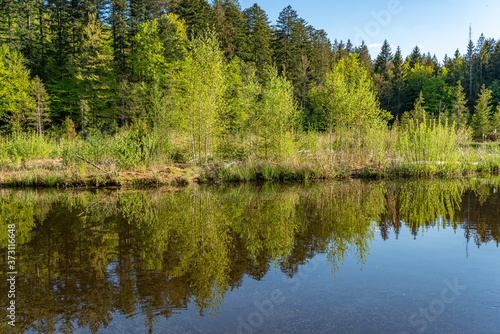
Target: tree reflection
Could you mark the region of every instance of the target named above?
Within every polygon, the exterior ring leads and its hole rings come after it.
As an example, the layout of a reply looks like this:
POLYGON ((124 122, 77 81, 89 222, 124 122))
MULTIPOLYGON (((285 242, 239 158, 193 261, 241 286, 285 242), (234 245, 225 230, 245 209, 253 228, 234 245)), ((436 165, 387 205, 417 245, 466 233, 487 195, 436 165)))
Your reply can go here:
MULTIPOLYGON (((392 229, 397 237, 402 228, 408 227, 416 238, 420 231, 430 227, 463 229, 466 239, 477 245, 500 241, 498 180, 478 180, 416 181, 366 183, 355 180, 347 182, 285 185, 279 184, 192 187, 180 192, 148 191, 119 191, 73 192, 0 190, 0 225, 5 231, 7 224, 16 224, 19 272, 16 299, 20 316, 17 331, 30 330, 47 333, 61 332, 70 333, 80 326, 94 333, 108 327, 117 313, 132 317, 140 313, 151 330, 159 319, 171 317, 174 313, 194 304, 201 315, 213 315, 220 309, 225 295, 230 290, 240 287, 245 276, 260 280, 274 267, 290 277, 299 273, 299 267, 319 253, 325 253, 333 271, 338 273, 346 256, 354 256, 361 265, 365 262, 377 226, 383 239, 389 238, 392 229)), ((0 235, 2 246, 7 244, 6 233, 0 235)), ((6 268, 5 257, 0 258, 1 269, 6 268)), ((7 289, 6 282, 0 282, 0 288, 7 289)), ((0 295, 2 302, 8 296, 0 295)))

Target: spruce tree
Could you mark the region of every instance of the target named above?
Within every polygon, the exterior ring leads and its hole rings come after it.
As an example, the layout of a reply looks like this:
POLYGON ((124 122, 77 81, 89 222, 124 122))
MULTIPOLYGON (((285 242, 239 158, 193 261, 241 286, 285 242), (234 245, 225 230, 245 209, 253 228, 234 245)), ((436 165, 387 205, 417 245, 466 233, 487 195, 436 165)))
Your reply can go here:
POLYGON ((467 101, 460 80, 454 90, 454 98, 452 103, 451 118, 455 123, 456 129, 465 129, 469 121, 470 116, 468 107, 466 105, 467 101))
POLYGON ((389 65, 393 58, 390 45, 387 40, 384 40, 384 42, 381 48, 381 50, 375 61, 374 70, 374 72, 383 75, 386 80, 388 77, 388 72, 390 68, 389 65))
POLYGON ((244 60, 254 62, 257 70, 257 75, 261 82, 263 82, 267 76, 267 71, 272 67, 272 36, 268 18, 264 10, 256 4, 244 11, 245 21, 245 31, 249 39, 247 53, 242 55, 244 60))
POLYGON ((489 134, 491 127, 490 121, 491 105, 491 91, 485 88, 485 84, 481 88, 480 94, 476 105, 474 114, 472 120, 473 134, 475 138, 484 141, 489 134))
POLYGON ((410 55, 410 67, 412 67, 412 68, 417 64, 423 65, 422 64, 424 59, 418 46, 415 46, 410 55))
POLYGON ((355 48, 355 52, 358 56, 359 59, 361 63, 370 74, 373 72, 373 65, 369 52, 368 48, 364 41, 363 40, 361 44, 359 47, 355 48))
POLYGON ((402 111, 403 97, 404 82, 406 74, 405 69, 403 65, 403 61, 400 47, 398 46, 393 58, 392 74, 391 81, 391 87, 393 99, 394 101, 392 110, 395 115, 401 115, 402 111))

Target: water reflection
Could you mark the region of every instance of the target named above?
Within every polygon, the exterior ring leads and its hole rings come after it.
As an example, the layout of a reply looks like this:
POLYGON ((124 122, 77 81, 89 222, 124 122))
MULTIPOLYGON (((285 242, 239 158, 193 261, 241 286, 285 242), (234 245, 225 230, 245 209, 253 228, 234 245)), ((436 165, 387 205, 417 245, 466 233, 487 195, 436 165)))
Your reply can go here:
MULTIPOLYGON (((361 267, 365 262, 373 239, 378 235, 383 239, 398 238, 401 229, 411 229, 414 238, 420 238, 428 228, 452 228, 463 233, 467 241, 478 246, 491 242, 498 244, 500 240, 499 201, 497 190, 500 179, 474 179, 470 180, 420 181, 365 183, 356 181, 302 185, 265 184, 261 186, 247 185, 213 187, 194 187, 180 192, 150 191, 111 191, 77 192, 0 190, 0 225, 5 231, 7 224, 16 224, 19 273, 17 284, 18 325, 15 332, 33 331, 47 333, 59 332, 70 333, 80 327, 95 333, 107 327, 117 313, 132 317, 139 314, 145 319, 144 327, 152 329, 159 318, 170 318, 178 311, 195 305, 200 315, 213 316, 221 308, 224 297, 228 292, 241 286, 245 276, 259 281, 274 267, 291 277, 298 273, 298 267, 320 253, 324 253, 333 272, 340 273, 345 256, 354 256, 361 267)), ((0 267, 5 275, 6 257, 0 257, 0 267)), ((7 233, 0 233, 1 246, 7 244, 7 233)), ((5 279, 0 285, 1 291, 8 291, 5 279)), ((0 294, 1 303, 7 303, 6 294, 0 294)))

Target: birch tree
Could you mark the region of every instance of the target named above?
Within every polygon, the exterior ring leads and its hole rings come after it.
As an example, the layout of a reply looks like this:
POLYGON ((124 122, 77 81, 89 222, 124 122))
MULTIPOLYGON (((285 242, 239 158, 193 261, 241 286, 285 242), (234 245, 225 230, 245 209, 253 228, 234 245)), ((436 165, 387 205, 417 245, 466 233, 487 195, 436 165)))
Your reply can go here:
POLYGON ((202 161, 207 165, 209 157, 214 155, 224 133, 225 123, 224 125, 226 106, 223 98, 226 90, 225 69, 223 52, 219 50, 219 43, 213 33, 208 33, 204 36, 196 38, 192 41, 189 55, 184 66, 185 84, 185 110, 188 115, 192 154, 196 162, 200 163, 202 161))

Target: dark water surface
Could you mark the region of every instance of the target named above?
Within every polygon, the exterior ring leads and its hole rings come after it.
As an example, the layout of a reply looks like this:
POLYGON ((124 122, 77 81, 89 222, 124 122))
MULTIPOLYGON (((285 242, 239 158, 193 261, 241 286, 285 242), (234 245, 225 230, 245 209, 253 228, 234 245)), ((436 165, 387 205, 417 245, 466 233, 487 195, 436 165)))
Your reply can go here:
MULTIPOLYGON (((311 184, 279 184, 193 187, 182 191, 72 191, 0 190, 0 236, 2 277, 7 277, 7 225, 16 225, 16 328, 9 327, 4 312, 0 333, 337 333, 500 333, 500 178, 459 180, 431 180, 366 183, 359 181, 311 184)), ((10 300, 7 296, 8 282, 2 278, 0 285, 0 299, 5 309, 10 300)))

